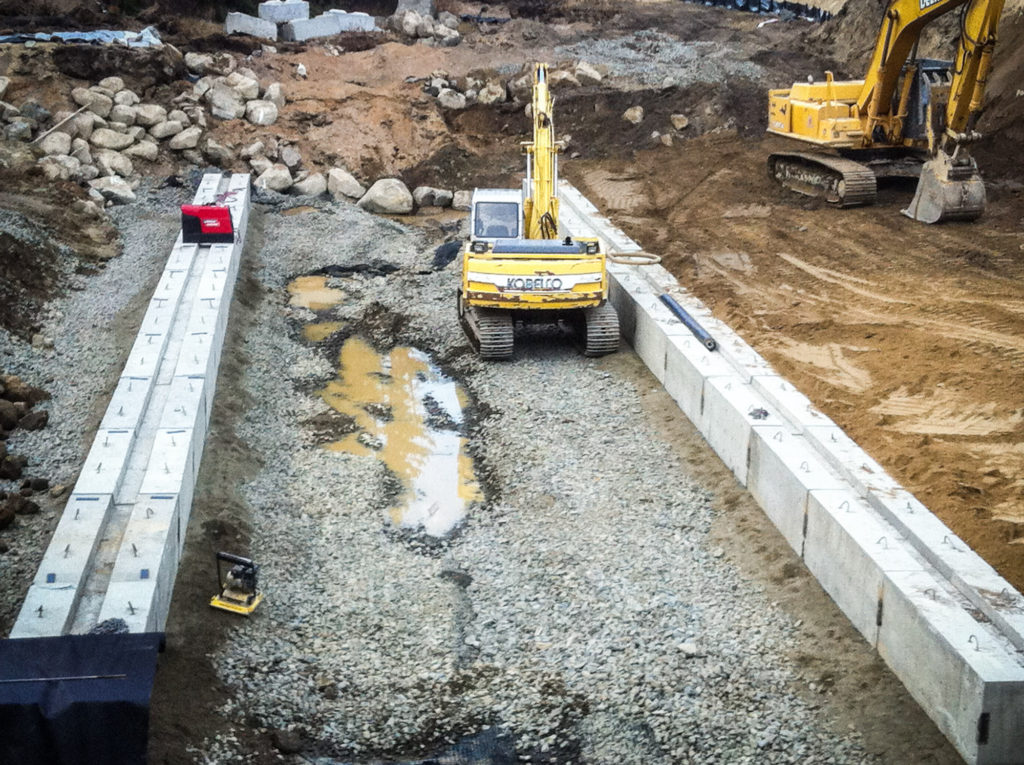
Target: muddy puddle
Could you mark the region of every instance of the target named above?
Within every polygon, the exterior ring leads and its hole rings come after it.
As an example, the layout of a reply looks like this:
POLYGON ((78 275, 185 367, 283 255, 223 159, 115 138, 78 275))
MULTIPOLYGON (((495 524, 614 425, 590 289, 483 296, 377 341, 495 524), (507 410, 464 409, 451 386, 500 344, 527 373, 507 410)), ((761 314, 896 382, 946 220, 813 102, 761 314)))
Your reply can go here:
MULTIPOLYGON (((326 445, 328 450, 379 459, 398 480, 402 490, 389 512, 391 523, 397 528, 438 538, 447 536, 464 521, 472 505, 484 498, 468 451, 463 412, 468 400, 463 389, 436 366, 425 352, 411 347, 397 347, 387 352, 377 352, 366 340, 354 335, 343 342, 337 357, 338 376, 317 393, 335 411, 354 422, 354 431, 326 445)), ((292 305, 323 313, 344 299, 343 290, 328 286, 328 276, 306 276, 295 279, 288 287, 292 305)), ((322 342, 343 328, 342 321, 319 320, 303 325, 303 337, 309 342, 322 342)))

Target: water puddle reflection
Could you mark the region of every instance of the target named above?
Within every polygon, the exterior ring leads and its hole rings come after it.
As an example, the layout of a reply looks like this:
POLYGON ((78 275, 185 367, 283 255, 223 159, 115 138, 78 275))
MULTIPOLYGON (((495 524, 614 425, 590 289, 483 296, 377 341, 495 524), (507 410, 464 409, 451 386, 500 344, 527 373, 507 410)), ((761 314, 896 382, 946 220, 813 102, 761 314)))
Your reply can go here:
POLYGON ((357 337, 347 339, 339 353, 339 375, 319 393, 330 407, 354 420, 359 429, 326 448, 380 459, 401 482, 404 492, 391 512, 392 523, 401 528, 420 529, 430 536, 441 537, 451 532, 466 516, 469 505, 483 498, 471 458, 466 451, 466 438, 462 435, 465 395, 456 382, 444 376, 424 352, 403 346, 379 355, 369 344, 357 337))
POLYGON ((307 308, 314 311, 326 310, 339 304, 344 297, 344 292, 340 289, 327 286, 328 276, 304 276, 294 279, 288 286, 288 291, 291 296, 290 306, 307 308))

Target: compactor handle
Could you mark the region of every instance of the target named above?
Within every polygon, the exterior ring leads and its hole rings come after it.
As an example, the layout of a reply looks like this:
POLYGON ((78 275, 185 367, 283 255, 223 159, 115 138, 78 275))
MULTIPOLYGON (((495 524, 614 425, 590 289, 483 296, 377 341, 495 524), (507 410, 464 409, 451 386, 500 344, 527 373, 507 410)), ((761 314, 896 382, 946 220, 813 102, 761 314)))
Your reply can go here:
POLYGON ((254 567, 253 560, 229 553, 223 552, 217 552, 217 560, 242 565, 248 567, 254 567))

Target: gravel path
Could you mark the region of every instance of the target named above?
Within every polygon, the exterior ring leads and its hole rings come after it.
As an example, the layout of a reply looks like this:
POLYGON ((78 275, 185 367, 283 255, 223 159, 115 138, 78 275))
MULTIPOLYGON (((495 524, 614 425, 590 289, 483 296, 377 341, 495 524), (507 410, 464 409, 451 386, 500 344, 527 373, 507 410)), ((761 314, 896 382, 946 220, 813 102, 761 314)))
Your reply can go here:
MULTIPOLYGON (((292 217, 267 210, 263 249, 254 253, 263 292, 253 333, 246 337, 246 393, 256 403, 237 428, 239 437, 262 458, 263 466, 241 492, 251 510, 253 556, 260 563, 267 600, 255 617, 234 624, 231 636, 211 657, 231 695, 221 711, 237 730, 254 727, 297 739, 303 754, 320 763, 435 754, 466 736, 490 730, 492 761, 536 761, 612 763, 871 762, 854 738, 831 729, 823 714, 796 695, 797 677, 781 655, 804 639, 786 615, 727 562, 708 537, 713 514, 707 493, 692 483, 668 445, 642 416, 640 391, 654 383, 621 359, 584 360, 565 339, 532 333, 511 363, 483 364, 472 355, 452 317, 458 267, 430 271, 433 242, 424 234, 344 205, 292 217), (316 392, 334 375, 338 341, 310 344, 300 334, 313 313, 288 306, 287 284, 293 277, 330 265, 355 265, 383 259, 401 269, 387 277, 358 273, 329 280, 347 296, 340 306, 318 316, 343 322, 341 333, 362 335, 384 351, 397 341, 426 350, 469 390, 469 445, 487 495, 452 539, 439 545, 394 533, 387 512, 395 485, 378 459, 328 451, 318 444, 310 420, 327 410, 316 392)), ((223 731, 190 749, 197 761, 248 762, 252 754, 232 731, 223 731)))

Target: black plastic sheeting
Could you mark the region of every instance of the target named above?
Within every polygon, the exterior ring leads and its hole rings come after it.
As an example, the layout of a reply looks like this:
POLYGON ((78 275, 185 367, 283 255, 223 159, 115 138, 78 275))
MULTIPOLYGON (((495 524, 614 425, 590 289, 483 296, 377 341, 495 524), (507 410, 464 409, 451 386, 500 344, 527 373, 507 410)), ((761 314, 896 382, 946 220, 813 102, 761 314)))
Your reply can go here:
POLYGON ((832 18, 832 14, 819 8, 796 2, 789 2, 785 0, 689 0, 699 4, 725 7, 757 13, 764 13, 777 14, 784 17, 790 14, 799 17, 816 22, 822 22, 832 18))
POLYGON ((23 765, 145 765, 150 701, 157 659, 164 637, 161 633, 136 634, 78 635, 0 641, 0 763, 23 765))

